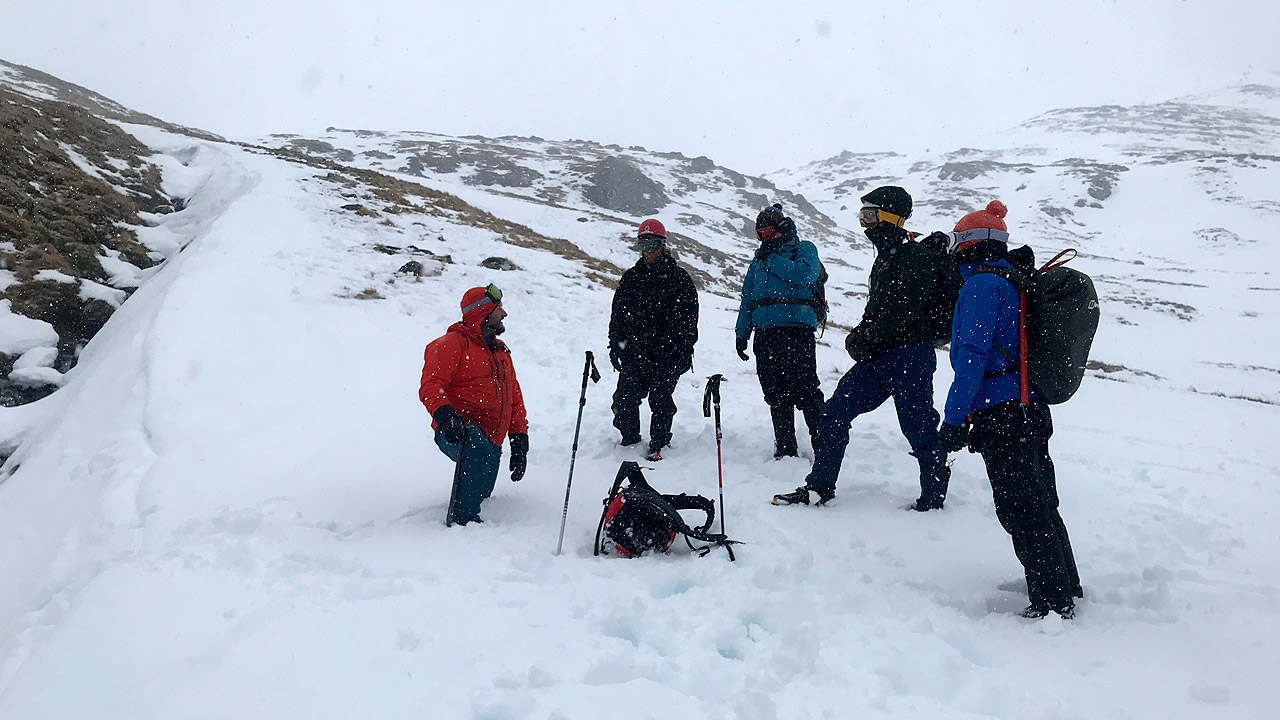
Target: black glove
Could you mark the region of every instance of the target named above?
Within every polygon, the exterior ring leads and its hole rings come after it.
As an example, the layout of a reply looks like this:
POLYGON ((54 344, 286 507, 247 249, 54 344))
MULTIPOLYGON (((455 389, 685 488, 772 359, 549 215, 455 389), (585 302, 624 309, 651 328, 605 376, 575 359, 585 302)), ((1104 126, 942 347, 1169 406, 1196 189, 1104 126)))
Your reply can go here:
POLYGON ((468 432, 468 422, 458 415, 452 406, 447 404, 439 407, 433 415, 437 428, 447 442, 451 444, 458 444, 465 440, 468 432))
POLYGON ((519 482, 525 474, 527 466, 527 456, 529 448, 529 442, 527 433, 513 433, 509 436, 511 453, 509 464, 512 482, 519 482))
POLYGON ((610 347, 609 352, 609 361, 615 371, 620 372, 622 371, 621 354, 618 348, 610 347))
POLYGON ((738 337, 736 340, 736 348, 737 354, 742 361, 749 361, 749 356, 745 353, 748 345, 748 337, 738 337))
POLYGON ((873 353, 870 343, 861 335, 855 332, 851 332, 846 339, 846 349, 848 353, 855 362, 864 362, 870 359, 873 353))
POLYGON ((786 241, 781 236, 774 239, 762 242, 755 255, 755 260, 765 261, 767 257, 779 248, 786 241))
POLYGON ((968 423, 960 425, 954 425, 943 422, 940 427, 938 433, 939 440, 943 448, 949 452, 953 453, 958 452, 964 448, 969 444, 970 427, 968 423))

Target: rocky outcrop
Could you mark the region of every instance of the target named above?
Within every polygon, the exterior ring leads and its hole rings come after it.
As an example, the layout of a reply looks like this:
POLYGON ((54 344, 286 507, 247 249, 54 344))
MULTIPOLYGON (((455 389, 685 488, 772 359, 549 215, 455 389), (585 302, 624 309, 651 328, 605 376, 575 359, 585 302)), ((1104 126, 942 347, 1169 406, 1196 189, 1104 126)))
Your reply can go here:
POLYGON ((670 202, 662 185, 649 178, 625 158, 620 156, 607 156, 592 164, 582 168, 588 183, 583 193, 587 200, 605 209, 634 216, 642 216, 655 214, 670 202))
POLYGON ((0 303, 0 321, 22 328, 0 350, 0 404, 13 405, 33 401, 57 389, 65 372, 74 366, 81 350, 129 294, 135 273, 154 264, 160 258, 141 243, 135 229, 145 224, 139 213, 170 213, 182 205, 164 193, 158 168, 147 160, 151 151, 117 126, 76 105, 22 94, 0 86, 0 303))

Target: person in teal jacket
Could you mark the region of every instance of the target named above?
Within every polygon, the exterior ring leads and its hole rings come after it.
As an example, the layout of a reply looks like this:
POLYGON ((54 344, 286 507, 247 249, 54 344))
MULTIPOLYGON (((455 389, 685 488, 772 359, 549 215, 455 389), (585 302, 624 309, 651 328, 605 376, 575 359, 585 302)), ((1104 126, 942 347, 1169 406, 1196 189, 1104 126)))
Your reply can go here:
POLYGON ((822 268, 816 248, 811 242, 799 240, 794 221, 783 213, 780 205, 775 204, 758 213, 756 231, 760 245, 746 273, 736 327, 736 350, 743 362, 749 360, 746 349, 753 330, 758 378, 766 401, 770 408, 775 437, 775 458, 797 455, 794 409, 799 408, 804 417, 812 440, 825 399, 816 373, 815 330, 818 322, 816 310, 811 303, 822 268))

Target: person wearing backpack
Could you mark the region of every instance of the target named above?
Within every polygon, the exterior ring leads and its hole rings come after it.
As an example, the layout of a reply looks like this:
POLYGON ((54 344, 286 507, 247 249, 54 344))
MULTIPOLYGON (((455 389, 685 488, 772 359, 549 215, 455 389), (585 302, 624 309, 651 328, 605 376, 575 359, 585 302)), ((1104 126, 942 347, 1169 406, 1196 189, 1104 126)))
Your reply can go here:
POLYGON ((824 271, 814 243, 799 240, 794 221, 783 213, 780 205, 775 204, 760 211, 756 220, 756 234, 760 244, 744 278, 736 328, 736 351, 742 361, 750 360, 745 351, 753 331, 757 373, 765 401, 769 405, 775 440, 775 458, 798 455, 795 425, 795 409, 801 410, 812 441, 825 399, 816 373, 815 332, 819 319, 814 303, 815 289, 824 271))
POLYGON ((641 254, 637 264, 623 273, 614 297, 608 331, 610 363, 619 374, 612 404, 615 427, 621 432, 621 445, 628 446, 641 442, 639 406, 647 396, 651 415, 647 461, 662 460, 661 450, 671 442, 673 419, 677 409, 673 396, 680 375, 692 369, 694 347, 698 338, 698 301, 696 288, 688 272, 679 266, 666 247, 666 230, 658 219, 647 219, 640 224, 634 248, 641 254))
POLYGON ((823 409, 817 425, 814 463, 804 485, 792 492, 773 496, 773 504, 810 504, 812 492, 820 506, 832 499, 849 437, 852 419, 877 408, 892 396, 901 428, 918 463, 921 494, 908 508, 922 512, 943 508, 950 476, 946 453, 938 441, 938 414, 933 405, 933 376, 937 363, 930 320, 930 304, 936 293, 938 270, 930 249, 914 241, 903 227, 912 210, 911 196, 900 186, 882 186, 863 196, 860 221, 877 252, 870 274, 868 298, 861 321, 846 338, 846 349, 856 363, 843 377, 823 409))
POLYGON ((436 444, 457 466, 447 524, 481 523, 480 504, 492 494, 500 466, 503 439, 510 437, 510 476, 513 483, 521 480, 526 471, 529 446, 526 411, 508 347, 496 337, 505 330, 501 291, 493 285, 468 289, 460 302, 462 321, 450 326, 447 333, 426 346, 418 397, 432 416, 436 444))
POLYGON ((1024 567, 1030 604, 1021 614, 1038 619, 1053 611, 1065 618, 1073 617, 1075 598, 1084 596, 1066 528, 1059 513, 1054 466, 1047 447, 1053 428, 1049 406, 1032 385, 1028 389, 1027 403, 1023 403, 1018 358, 1021 352, 1019 326, 1020 292, 1005 274, 1031 275, 1035 264, 1029 248, 1008 250, 1007 207, 994 200, 985 209, 967 214, 955 225, 949 249, 964 279, 954 315, 950 359, 955 375, 947 397, 939 438, 945 448, 954 453, 967 446, 982 456, 992 489, 997 517, 1011 538, 1016 556, 1024 567))

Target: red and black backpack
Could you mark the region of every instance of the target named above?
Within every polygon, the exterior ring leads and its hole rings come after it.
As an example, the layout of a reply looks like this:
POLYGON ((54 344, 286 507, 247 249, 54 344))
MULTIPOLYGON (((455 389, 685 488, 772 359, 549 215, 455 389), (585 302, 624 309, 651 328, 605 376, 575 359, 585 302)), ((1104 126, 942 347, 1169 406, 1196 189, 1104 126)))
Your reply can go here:
POLYGON ((661 495, 649 485, 635 461, 622 462, 609 494, 604 501, 604 510, 596 533, 594 555, 617 553, 624 557, 638 557, 649 551, 667 552, 678 535, 683 535, 689 547, 700 555, 706 555, 713 546, 725 547, 732 559, 731 541, 725 535, 709 532, 716 511, 712 501, 700 495, 661 495), (705 522, 691 528, 680 514, 679 510, 695 510, 705 513, 705 522), (709 544, 701 547, 694 546, 690 539, 709 544))

